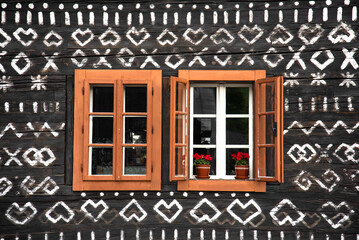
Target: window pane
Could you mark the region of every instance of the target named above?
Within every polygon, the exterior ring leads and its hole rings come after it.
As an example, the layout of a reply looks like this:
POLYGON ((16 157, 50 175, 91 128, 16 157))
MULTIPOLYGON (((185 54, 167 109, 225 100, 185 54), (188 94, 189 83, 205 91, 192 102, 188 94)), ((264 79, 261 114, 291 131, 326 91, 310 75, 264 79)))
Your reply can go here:
POLYGON ((266 112, 273 111, 275 110, 275 83, 273 82, 269 83, 266 83, 266 112))
POLYGON ((147 118, 145 117, 140 117, 126 116, 124 117, 125 127, 124 125, 125 131, 125 143, 146 143, 147 123, 147 118))
POLYGON ((186 115, 176 115, 176 130, 175 128, 176 143, 181 143, 185 144, 186 143, 187 129, 186 127, 187 119, 186 115))
POLYGON ((185 165, 186 159, 186 154, 187 148, 185 147, 176 147, 175 154, 175 175, 178 176, 183 176, 185 175, 186 167, 186 163, 185 165))
POLYGON ((91 116, 89 121, 92 121, 92 142, 90 143, 113 143, 113 117, 99 117, 91 116))
POLYGON ((146 175, 146 147, 125 147, 124 150, 124 174, 131 175, 146 175))
MULTIPOLYGON (((210 157, 214 157, 213 158, 210 165, 211 165, 210 171, 210 175, 216 175, 216 149, 214 148, 207 148, 209 149, 203 148, 194 148, 193 150, 193 154, 198 153, 200 155, 206 155, 208 154, 212 156, 210 157)), ((193 170, 193 174, 196 175, 196 168, 194 165, 193 170)))
POLYGON ((265 156, 265 161, 264 161, 266 165, 265 168, 266 171, 265 176, 270 177, 275 177, 275 148, 273 147, 269 147, 265 148, 260 148, 260 156, 265 156))
POLYGON ((100 148, 90 147, 89 150, 90 162, 90 166, 91 170, 90 175, 112 175, 112 159, 113 153, 112 148, 100 148))
POLYGON ((249 88, 247 87, 227 87, 226 90, 226 113, 229 114, 248 114, 249 112, 249 88))
POLYGON ((260 143, 263 144, 274 144, 275 142, 276 126, 274 116, 275 118, 274 114, 270 114, 272 115, 264 115, 260 116, 260 131, 263 131, 261 135, 262 137, 263 135, 262 139, 260 139, 260 143), (265 138, 264 140, 263 138, 264 136, 265 138))
POLYGON ((186 101, 187 100, 186 95, 186 84, 178 82, 176 84, 176 111, 186 112, 186 101))
POLYGON ((216 112, 216 88, 214 87, 195 87, 194 90, 194 114, 215 114, 216 112))
POLYGON ((232 154, 237 154, 238 152, 247 153, 249 152, 249 149, 247 148, 227 148, 226 151, 226 175, 235 175, 235 164, 236 160, 231 157, 232 154))
POLYGON ((194 118, 193 139, 194 144, 216 144, 216 119, 214 118, 194 118))
POLYGON ((147 87, 145 86, 138 86, 140 85, 133 86, 129 85, 125 85, 124 87, 125 101, 125 112, 147 112, 147 87))
POLYGON ((91 86, 92 96, 92 109, 90 109, 90 111, 95 112, 113 112, 114 96, 113 98, 114 93, 113 86, 91 86))
POLYGON ((249 122, 248 118, 227 118, 226 121, 226 144, 248 144, 249 140, 248 141, 249 127, 249 122))

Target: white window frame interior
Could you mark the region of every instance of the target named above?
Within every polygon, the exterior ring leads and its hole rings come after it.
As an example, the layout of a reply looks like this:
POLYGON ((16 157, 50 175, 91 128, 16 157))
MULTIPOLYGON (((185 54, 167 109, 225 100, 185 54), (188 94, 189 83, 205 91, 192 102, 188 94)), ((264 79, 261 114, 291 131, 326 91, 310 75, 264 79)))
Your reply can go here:
POLYGON ((229 83, 215 83, 211 84, 190 84, 190 147, 190 159, 189 178, 194 180, 195 176, 193 173, 193 148, 216 148, 216 175, 210 175, 212 179, 233 179, 233 175, 226 175, 226 164, 222 164, 227 159, 226 152, 227 148, 248 148, 248 152, 250 156, 249 163, 249 179, 254 179, 254 162, 253 158, 254 142, 254 130, 253 126, 254 122, 253 107, 253 84, 229 83), (195 145, 193 142, 193 135, 194 117, 211 118, 216 118, 216 144, 202 145, 195 145), (248 87, 249 91, 249 99, 248 114, 226 114, 226 103, 226 88, 230 87, 248 87), (194 115, 194 87, 216 87, 216 114, 206 114, 194 115), (226 145, 226 118, 248 118, 249 124, 248 144, 234 145, 226 145))
MULTIPOLYGON (((146 125, 147 127, 148 115, 147 103, 148 101, 148 96, 146 95, 146 116, 127 115, 123 115, 122 118, 123 123, 122 138, 122 144, 127 144, 125 139, 125 135, 126 129, 125 122, 126 117, 130 118, 145 117, 146 117, 146 125)), ((124 84, 122 85, 123 91, 123 108, 122 112, 127 113, 125 107, 126 109, 126 86, 137 87, 146 87, 146 94, 147 92, 148 88, 148 84, 124 84)), ((125 171, 126 166, 125 161, 125 149, 130 147, 126 146, 122 146, 122 175, 125 176, 146 176, 146 174, 126 174, 125 171)), ((146 155, 147 157, 148 147, 148 139, 147 132, 148 130, 146 126, 146 151, 146 155)), ((137 146, 133 146, 133 148, 139 147, 137 146)), ((146 167, 146 171, 147 173, 147 169, 146 167)))
MULTIPOLYGON (((94 147, 90 146, 88 150, 88 175, 91 176, 111 176, 114 174, 92 174, 92 151, 94 147)), ((96 117, 108 117, 113 118, 113 127, 114 125, 114 120, 115 122, 114 116, 100 115, 98 115, 94 116, 90 114, 89 119, 89 137, 88 141, 91 145, 93 137, 93 118, 96 117)), ((115 85, 113 84, 90 84, 90 108, 88 112, 93 113, 93 86, 100 87, 107 87, 112 86, 115 91, 115 85)), ((112 152, 113 151, 113 147, 100 147, 103 148, 112 148, 112 152)), ((113 135, 113 143, 114 145, 115 135, 113 135)), ((113 109, 113 114, 115 113, 115 109, 113 109)), ((113 168, 113 172, 114 170, 114 166, 112 166, 113 168)), ((114 159, 114 154, 113 157, 114 159)))

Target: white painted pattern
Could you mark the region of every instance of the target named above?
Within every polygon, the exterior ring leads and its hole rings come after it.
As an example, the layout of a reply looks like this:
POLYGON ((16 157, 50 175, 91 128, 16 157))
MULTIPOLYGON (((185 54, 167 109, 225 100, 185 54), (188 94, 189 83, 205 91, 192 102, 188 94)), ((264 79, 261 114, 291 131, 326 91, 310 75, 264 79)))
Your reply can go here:
POLYGON ((202 222, 206 221, 210 223, 214 222, 218 217, 222 214, 214 204, 206 198, 204 198, 198 202, 194 208, 190 211, 190 215, 198 222, 202 222), (210 216, 204 212, 201 209, 202 205, 203 205, 205 204, 212 209, 215 213, 213 216, 210 216), (202 216, 198 216, 197 210, 201 210, 201 211, 203 214, 202 216))
POLYGON ((295 127, 297 127, 307 135, 310 135, 313 131, 315 129, 320 126, 321 127, 325 130, 328 135, 330 135, 339 127, 343 127, 345 131, 349 134, 352 134, 359 126, 359 122, 355 123, 356 124, 352 127, 350 127, 341 120, 339 120, 330 128, 322 121, 321 120, 317 120, 313 126, 312 126, 308 129, 304 128, 302 124, 301 123, 297 121, 293 121, 289 127, 285 130, 284 130, 283 134, 285 134, 291 129, 295 127))
POLYGON ((24 225, 30 222, 34 217, 37 214, 37 210, 31 202, 27 202, 22 206, 20 206, 17 202, 13 202, 10 207, 6 210, 5 215, 10 222, 17 225, 24 225))
POLYGON ((109 208, 107 204, 102 200, 101 200, 96 203, 93 200, 89 199, 81 206, 81 211, 83 211, 88 218, 89 218, 94 222, 98 222, 101 217, 107 212, 109 208), (90 211, 86 208, 89 206, 91 206, 91 210, 90 211), (97 216, 92 215, 95 213, 98 212, 97 216), (98 208, 101 210, 97 210, 98 208), (96 210, 92 210, 95 209, 97 209, 96 210))
POLYGON ((20 187, 26 194, 31 195, 37 193, 40 189, 48 195, 53 195, 58 191, 59 187, 53 179, 49 176, 47 176, 44 180, 37 184, 36 185, 36 181, 32 176, 28 176, 21 182, 20 187))
POLYGON ((62 201, 60 201, 58 202, 47 210, 45 211, 45 215, 49 221, 50 221, 53 223, 57 223, 62 220, 67 223, 68 223, 72 220, 75 215, 74 211, 65 203, 62 201))
POLYGON ((13 185, 13 184, 10 180, 5 177, 1 177, 0 180, 0 197, 3 197, 4 196, 12 189, 13 185))
POLYGON ((229 214, 239 222, 244 225, 245 225, 258 216, 262 213, 262 211, 259 205, 252 199, 247 202, 248 203, 243 204, 239 199, 235 199, 226 209, 229 214), (245 219, 243 219, 235 213, 232 209, 232 208, 236 206, 237 205, 242 209, 244 210, 251 206, 252 206, 258 211, 252 212, 253 211, 248 211, 246 212, 246 216, 249 216, 245 219))
POLYGON ((138 221, 136 222, 141 222, 146 218, 148 214, 147 213, 135 199, 132 199, 119 213, 120 216, 127 222, 128 222, 134 219, 138 221), (140 211, 141 215, 137 215, 135 212, 127 216, 126 212, 129 211, 130 208, 131 210, 133 205, 135 209, 140 211))
POLYGON ((279 225, 283 225, 288 222, 289 223, 293 226, 295 226, 302 221, 305 216, 303 212, 302 212, 288 199, 284 199, 272 209, 269 214, 279 225), (284 211, 281 210, 284 208, 289 206, 289 209, 296 211, 296 215, 292 216, 289 215, 284 211), (281 215, 285 215, 285 217, 281 219, 279 219, 280 214, 281 215))
POLYGON ((165 200, 161 199, 153 208, 153 210, 161 216, 166 222, 171 223, 178 217, 181 212, 182 212, 183 208, 179 202, 175 199, 169 204, 167 204, 167 202, 165 200), (173 207, 177 208, 175 212, 172 216, 167 216, 164 212, 159 209, 162 207, 164 207, 167 211, 172 210, 173 207))

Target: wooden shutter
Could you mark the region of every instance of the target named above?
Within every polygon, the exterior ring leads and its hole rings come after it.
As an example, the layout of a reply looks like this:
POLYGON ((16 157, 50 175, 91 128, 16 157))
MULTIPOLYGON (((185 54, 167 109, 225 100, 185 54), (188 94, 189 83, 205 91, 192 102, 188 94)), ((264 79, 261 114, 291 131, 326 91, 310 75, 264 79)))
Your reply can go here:
POLYGON ((255 176, 258 181, 283 182, 283 82, 283 77, 271 77, 273 78, 260 79, 255 82, 255 176))
POLYGON ((188 168, 189 158, 188 154, 189 140, 189 82, 188 80, 176 77, 170 77, 171 85, 171 91, 170 114, 170 181, 180 180, 184 180, 188 178, 188 168))

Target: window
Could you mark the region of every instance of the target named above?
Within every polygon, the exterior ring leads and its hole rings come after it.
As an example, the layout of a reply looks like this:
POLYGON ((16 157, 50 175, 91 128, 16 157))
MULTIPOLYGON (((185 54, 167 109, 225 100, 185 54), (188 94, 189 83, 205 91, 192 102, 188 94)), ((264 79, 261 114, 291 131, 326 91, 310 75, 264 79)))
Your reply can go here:
POLYGON ((162 76, 160 70, 75 70, 75 108, 74 131, 74 159, 73 190, 160 190, 161 180, 161 112, 162 76))
POLYGON ((180 70, 178 78, 171 77, 171 130, 170 181, 178 181, 178 190, 225 191, 255 191, 262 192, 266 190, 266 181, 272 181, 283 182, 283 138, 282 134, 283 130, 283 106, 282 77, 266 78, 265 71, 230 71, 180 70), (234 165, 230 156, 233 152, 247 152, 251 156, 249 180, 235 180, 233 171, 234 165), (211 168, 211 180, 198 180, 194 178, 192 154, 209 154, 213 156, 211 168))

